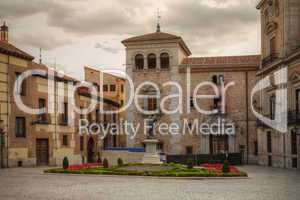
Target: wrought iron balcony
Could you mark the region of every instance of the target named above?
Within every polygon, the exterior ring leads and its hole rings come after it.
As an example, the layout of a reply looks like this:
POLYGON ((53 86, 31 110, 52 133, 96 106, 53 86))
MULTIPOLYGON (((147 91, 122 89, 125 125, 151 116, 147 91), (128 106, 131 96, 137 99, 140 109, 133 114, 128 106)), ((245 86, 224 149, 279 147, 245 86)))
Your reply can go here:
POLYGON ((262 65, 263 67, 272 63, 278 59, 279 58, 279 54, 278 53, 274 53, 270 55, 271 56, 265 57, 262 61, 262 65))
POLYGON ((51 123, 51 118, 50 114, 44 113, 43 114, 39 114, 37 117, 37 119, 33 120, 32 124, 44 124, 46 125, 51 123))

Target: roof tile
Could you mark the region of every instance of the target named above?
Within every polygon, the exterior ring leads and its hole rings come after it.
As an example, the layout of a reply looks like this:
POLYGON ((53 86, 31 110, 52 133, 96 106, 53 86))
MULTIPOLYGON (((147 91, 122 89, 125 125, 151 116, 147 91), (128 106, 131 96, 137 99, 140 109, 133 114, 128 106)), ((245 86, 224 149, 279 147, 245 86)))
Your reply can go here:
POLYGON ((19 49, 13 45, 9 43, 4 41, 0 41, 0 53, 2 53, 17 57, 32 61, 34 58, 34 57, 19 49))

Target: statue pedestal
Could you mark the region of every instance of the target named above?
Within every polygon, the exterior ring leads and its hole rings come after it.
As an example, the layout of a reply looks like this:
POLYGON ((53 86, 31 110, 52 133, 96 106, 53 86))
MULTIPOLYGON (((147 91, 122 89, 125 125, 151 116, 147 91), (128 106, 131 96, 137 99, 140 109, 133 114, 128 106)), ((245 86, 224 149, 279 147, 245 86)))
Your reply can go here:
POLYGON ((156 139, 146 139, 144 142, 146 147, 146 151, 142 160, 142 163, 147 164, 161 164, 162 162, 160 160, 160 156, 157 152, 157 145, 159 141, 156 139))

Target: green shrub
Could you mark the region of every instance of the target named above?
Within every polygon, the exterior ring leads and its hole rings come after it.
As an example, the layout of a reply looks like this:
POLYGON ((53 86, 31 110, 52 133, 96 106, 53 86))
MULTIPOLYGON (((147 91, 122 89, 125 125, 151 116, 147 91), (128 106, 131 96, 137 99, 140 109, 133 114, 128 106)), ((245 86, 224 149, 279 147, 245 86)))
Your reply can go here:
POLYGON ((230 171, 230 166, 228 160, 225 160, 223 164, 223 168, 222 169, 223 173, 229 173, 230 171))
POLYGON ((103 161, 103 168, 109 168, 109 164, 107 159, 105 158, 103 161))
POLYGON ((69 161, 67 157, 64 157, 63 162, 63 169, 68 169, 69 165, 69 161))
POLYGON ((118 161, 118 166, 123 166, 123 160, 120 158, 118 158, 117 163, 118 161))
POLYGON ((193 164, 193 159, 192 158, 188 158, 187 161, 187 168, 189 169, 193 169, 194 165, 193 164))

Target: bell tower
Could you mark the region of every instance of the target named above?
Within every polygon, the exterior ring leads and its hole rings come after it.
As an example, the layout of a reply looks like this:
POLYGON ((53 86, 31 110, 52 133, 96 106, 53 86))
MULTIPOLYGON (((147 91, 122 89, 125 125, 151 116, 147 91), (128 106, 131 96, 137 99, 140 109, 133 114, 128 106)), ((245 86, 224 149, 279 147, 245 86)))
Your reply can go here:
POLYGON ((0 41, 8 42, 8 25, 7 27, 6 22, 4 22, 0 29, 0 41))

